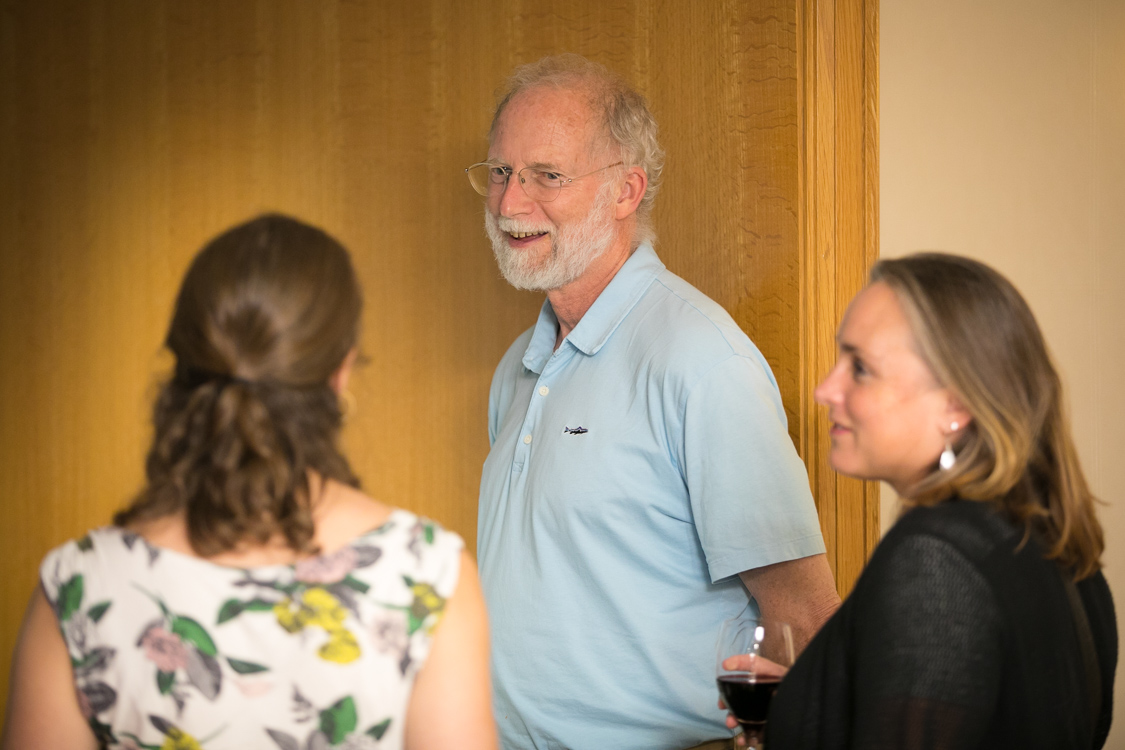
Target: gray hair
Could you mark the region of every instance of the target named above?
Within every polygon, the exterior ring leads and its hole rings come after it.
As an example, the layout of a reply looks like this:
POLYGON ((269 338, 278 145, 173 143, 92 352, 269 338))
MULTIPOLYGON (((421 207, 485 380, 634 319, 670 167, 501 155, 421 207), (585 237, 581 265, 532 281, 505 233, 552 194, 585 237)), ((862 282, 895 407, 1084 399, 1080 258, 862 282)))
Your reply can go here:
POLYGON ((524 91, 542 87, 552 87, 560 89, 585 89, 589 91, 592 110, 601 112, 606 135, 619 149, 625 169, 639 167, 645 171, 648 181, 646 191, 637 209, 637 228, 634 244, 656 240, 651 218, 652 205, 659 190, 665 155, 657 139, 658 127, 644 97, 619 76, 601 65, 576 54, 567 53, 547 57, 517 68, 507 82, 495 110, 489 133, 490 143, 495 136, 498 120, 511 100, 524 91))

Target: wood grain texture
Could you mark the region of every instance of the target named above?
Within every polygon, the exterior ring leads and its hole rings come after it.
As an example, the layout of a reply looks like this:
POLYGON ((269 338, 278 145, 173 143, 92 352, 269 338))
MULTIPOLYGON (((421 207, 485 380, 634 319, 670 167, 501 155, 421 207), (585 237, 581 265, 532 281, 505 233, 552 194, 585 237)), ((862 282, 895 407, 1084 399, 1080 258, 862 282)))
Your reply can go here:
MULTIPOLYGON (((872 0, 864 3, 863 59, 864 73, 864 174, 865 198, 864 209, 865 221, 864 254, 869 267, 874 265, 880 256, 879 217, 879 3, 872 0)), ((880 483, 868 482, 865 486, 865 523, 864 560, 869 559, 881 537, 881 508, 880 483)))
POLYGON ((201 245, 221 230, 264 210, 284 211, 325 227, 351 248, 366 296, 362 347, 368 361, 352 380, 358 408, 345 428, 345 447, 370 494, 435 518, 474 543, 479 472, 487 451, 486 406, 491 371, 512 340, 534 321, 541 297, 511 290, 499 276, 481 226, 481 205, 461 169, 483 157, 495 91, 515 65, 555 52, 577 51, 622 73, 649 97, 669 158, 655 213, 659 253, 668 266, 722 304, 757 343, 777 374, 792 434, 809 468, 833 562, 844 586, 871 544, 871 489, 859 489, 869 514, 859 521, 835 499, 836 483, 825 462, 826 424, 810 402, 811 387, 834 355, 833 333, 840 311, 876 250, 872 35, 854 38, 835 54, 836 35, 873 26, 874 0, 576 0, 562 5, 523 0, 261 0, 233 3, 222 0, 0 0, 0 470, 6 481, 0 501, 0 671, 6 674, 19 620, 45 551, 102 523, 140 487, 151 400, 171 362, 160 346, 180 277, 201 245))
POLYGON ((801 215, 802 245, 801 288, 802 334, 800 401, 802 428, 799 443, 807 464, 829 556, 841 595, 849 592, 879 538, 878 484, 836 475, 828 464, 829 426, 826 410, 814 403, 812 391, 836 361, 835 333, 852 297, 864 286, 870 268, 878 258, 877 2, 873 0, 802 0, 799 5, 801 54, 801 215))

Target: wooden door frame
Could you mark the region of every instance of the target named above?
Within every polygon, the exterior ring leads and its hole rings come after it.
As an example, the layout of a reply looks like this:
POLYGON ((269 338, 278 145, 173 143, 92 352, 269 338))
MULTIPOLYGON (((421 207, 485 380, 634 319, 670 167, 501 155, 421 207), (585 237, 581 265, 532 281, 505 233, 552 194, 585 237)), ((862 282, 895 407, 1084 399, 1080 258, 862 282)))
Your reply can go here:
POLYGON ((801 321, 800 452, 806 463, 829 557, 841 596, 847 594, 880 537, 879 484, 837 476, 828 464, 829 428, 826 410, 815 404, 812 391, 836 361, 835 332, 851 298, 861 289, 879 253, 878 238, 878 0, 797 0, 800 145, 799 151, 800 311, 801 321))

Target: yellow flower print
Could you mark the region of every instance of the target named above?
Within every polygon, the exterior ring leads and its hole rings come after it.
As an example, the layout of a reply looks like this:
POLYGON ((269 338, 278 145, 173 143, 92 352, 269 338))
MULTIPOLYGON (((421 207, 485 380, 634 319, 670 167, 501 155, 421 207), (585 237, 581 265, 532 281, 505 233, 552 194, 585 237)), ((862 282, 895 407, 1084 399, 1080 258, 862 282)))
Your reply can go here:
POLYGON ((175 727, 169 727, 166 731, 166 735, 165 740, 161 747, 161 750, 202 750, 201 746, 195 738, 179 729, 175 727))
POLYGON ((414 596, 414 600, 410 608, 411 620, 418 624, 410 628, 411 633, 424 623, 424 631, 430 635, 440 620, 443 613, 446 600, 436 592, 429 583, 411 583, 411 590, 414 596))
POLYGON ((299 605, 295 611, 293 607, 294 602, 289 596, 274 605, 273 612, 279 625, 289 633, 296 633, 302 631, 307 621, 307 617, 299 605))
POLYGON ((309 625, 320 627, 330 632, 341 628, 348 613, 336 597, 329 592, 319 587, 311 587, 303 592, 299 603, 288 597, 274 605, 273 612, 280 626, 290 633, 297 633, 309 625))
POLYGON ((279 625, 289 633, 298 633, 308 626, 318 627, 329 633, 329 640, 317 650, 321 658, 341 664, 349 663, 359 658, 361 652, 356 637, 344 627, 347 611, 338 598, 324 588, 312 585, 301 594, 299 603, 288 597, 275 605, 273 611, 279 625))
POLYGON ((359 658, 361 652, 356 637, 349 631, 342 628, 331 633, 330 640, 319 648, 318 653, 322 659, 341 664, 346 664, 354 661, 359 658))
POLYGON ((338 599, 326 590, 319 587, 311 587, 304 592, 302 599, 304 606, 309 611, 307 624, 318 626, 330 632, 341 629, 348 613, 338 599))
POLYGON ((416 583, 411 588, 412 592, 417 600, 420 600, 423 606, 431 613, 438 613, 442 611, 446 600, 438 594, 430 584, 426 583, 416 583))

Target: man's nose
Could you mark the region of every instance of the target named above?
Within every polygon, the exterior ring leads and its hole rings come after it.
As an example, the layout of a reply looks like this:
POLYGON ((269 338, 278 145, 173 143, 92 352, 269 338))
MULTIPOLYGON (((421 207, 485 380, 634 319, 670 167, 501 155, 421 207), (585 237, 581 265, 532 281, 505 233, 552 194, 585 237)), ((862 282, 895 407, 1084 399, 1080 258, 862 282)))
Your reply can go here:
POLYGON ((536 203, 528 197, 522 185, 518 174, 512 174, 505 184, 499 197, 499 209, 502 216, 509 217, 531 213, 534 209, 536 203))

